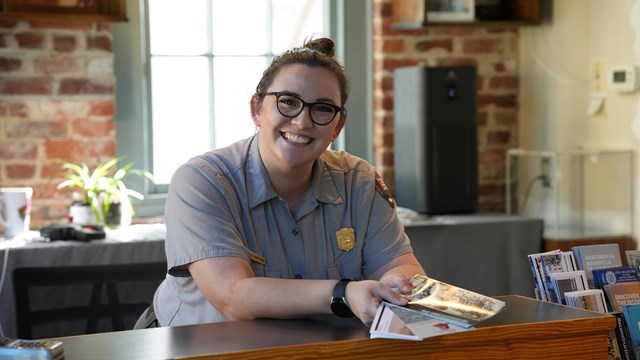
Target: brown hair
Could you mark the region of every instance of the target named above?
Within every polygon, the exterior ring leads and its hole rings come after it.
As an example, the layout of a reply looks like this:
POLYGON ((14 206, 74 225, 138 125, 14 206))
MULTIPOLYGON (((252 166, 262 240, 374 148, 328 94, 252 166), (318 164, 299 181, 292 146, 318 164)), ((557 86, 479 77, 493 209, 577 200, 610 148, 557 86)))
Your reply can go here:
POLYGON ((267 88, 271 85, 279 70, 289 65, 298 64, 302 64, 314 67, 321 67, 330 71, 336 75, 339 83, 343 111, 344 111, 349 92, 349 82, 347 78, 345 68, 334 58, 335 54, 335 44, 330 38, 319 38, 310 40, 304 42, 302 47, 293 48, 273 58, 272 62, 268 68, 264 71, 261 79, 256 87, 256 94, 260 102, 264 99, 267 88))

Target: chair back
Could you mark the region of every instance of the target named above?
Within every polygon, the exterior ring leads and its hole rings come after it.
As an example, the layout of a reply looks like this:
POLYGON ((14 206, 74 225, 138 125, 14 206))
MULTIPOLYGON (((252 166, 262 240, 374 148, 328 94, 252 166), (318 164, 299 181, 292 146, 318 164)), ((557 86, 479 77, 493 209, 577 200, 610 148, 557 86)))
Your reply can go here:
POLYGON ((78 335, 77 333, 65 333, 62 323, 69 322, 84 322, 84 334, 131 329, 137 318, 152 301, 153 291, 164 279, 167 271, 166 262, 55 267, 32 267, 16 268, 13 273, 13 278, 17 323, 17 337, 24 339, 78 335), (35 335, 35 328, 49 323, 51 330, 35 335), (47 303, 46 299, 51 299, 50 303, 62 303, 64 307, 43 307, 42 303, 47 303), (140 294, 139 288, 151 289, 144 294, 140 294), (105 325, 103 319, 110 319, 110 327, 105 325), (37 301, 40 305, 36 309, 32 304, 37 301), (134 299, 130 295, 135 292, 138 298, 134 299))

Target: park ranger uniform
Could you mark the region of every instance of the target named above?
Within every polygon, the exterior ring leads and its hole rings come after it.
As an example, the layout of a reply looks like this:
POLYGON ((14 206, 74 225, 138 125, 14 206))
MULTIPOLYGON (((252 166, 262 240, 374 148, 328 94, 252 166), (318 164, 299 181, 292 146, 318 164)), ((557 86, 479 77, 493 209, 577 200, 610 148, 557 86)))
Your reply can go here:
POLYGON ((250 262, 256 276, 291 279, 366 279, 391 260, 412 250, 404 229, 395 212, 395 204, 386 187, 373 168, 366 161, 344 152, 325 151, 314 164, 311 187, 305 195, 304 201, 295 214, 291 213, 287 204, 273 189, 258 150, 258 136, 253 136, 225 148, 212 151, 191 159, 176 171, 170 185, 165 214, 167 229, 165 248, 168 262, 169 274, 155 293, 153 307, 161 326, 224 321, 225 317, 209 304, 197 287, 187 268, 188 263, 211 257, 230 256, 243 258, 250 262))

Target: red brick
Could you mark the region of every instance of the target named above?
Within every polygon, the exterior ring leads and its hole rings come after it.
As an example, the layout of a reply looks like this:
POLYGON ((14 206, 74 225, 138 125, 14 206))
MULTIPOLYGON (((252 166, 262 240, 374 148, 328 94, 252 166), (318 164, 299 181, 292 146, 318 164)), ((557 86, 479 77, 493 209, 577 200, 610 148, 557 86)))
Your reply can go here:
POLYGON ((113 121, 98 121, 82 120, 74 122, 73 127, 74 133, 82 136, 89 137, 98 137, 113 136, 115 133, 115 125, 113 121))
POLYGON ((510 142, 511 138, 511 133, 508 131, 488 131, 487 134, 487 144, 493 145, 494 144, 507 144, 510 142))
POLYGON ((394 134, 392 133, 386 132, 382 137, 382 141, 381 146, 387 148, 393 148, 394 146, 394 134))
POLYGON ((417 65, 417 61, 416 60, 404 59, 384 59, 383 64, 384 70, 391 71, 392 71, 396 68, 400 67, 413 66, 417 65))
POLYGON ((19 164, 10 164, 6 166, 7 177, 10 179, 30 179, 34 177, 35 173, 35 165, 19 164))
POLYGON ((35 159, 37 155, 38 151, 38 144, 31 142, 23 142, 6 142, 0 143, 0 159, 19 159, 23 160, 28 159, 35 159))
POLYGON ((453 43, 451 39, 438 39, 436 40, 428 40, 417 42, 415 46, 415 50, 422 52, 427 52, 431 50, 438 49, 443 50, 447 52, 453 52, 453 43))
POLYGON ((21 68, 22 64, 22 60, 21 59, 13 58, 0 57, 0 72, 10 72, 21 68))
POLYGON ((0 78, 0 94, 11 95, 51 95, 52 89, 52 80, 48 78, 0 78))
POLYGON ((51 178, 55 177, 59 175, 61 171, 61 163, 59 162, 43 162, 45 163, 41 164, 40 171, 42 179, 43 178, 51 178))
POLYGON ((506 153, 505 149, 479 149, 478 154, 479 164, 495 163, 505 163, 506 153))
POLYGON ((464 57, 452 56, 453 57, 442 58, 438 58, 436 62, 437 66, 477 66, 477 59, 468 57, 464 57))
POLYGON ((116 105, 114 101, 107 101, 103 102, 95 102, 91 103, 90 115, 111 116, 115 115, 116 105))
POLYGON ((516 95, 478 95, 478 107, 481 107, 489 105, 495 105, 505 107, 514 107, 517 103, 517 99, 516 95))
POLYGON ((76 58, 67 56, 62 57, 58 56, 53 56, 49 55, 39 57, 34 60, 34 69, 35 73, 40 73, 49 74, 74 72, 78 70, 78 66, 76 58))
POLYGON ((391 111, 393 111, 394 106, 394 101, 392 96, 385 96, 383 99, 382 105, 384 110, 391 111))
POLYGON ((18 20, 8 19, 0 19, 0 29, 10 29, 15 28, 18 23, 18 20))
POLYGON ((28 110, 26 105, 24 103, 20 102, 13 102, 8 105, 9 113, 11 116, 24 118, 27 117, 28 110))
POLYGON ((16 41, 18 42, 18 48, 35 49, 39 49, 43 48, 45 37, 44 33, 24 32, 15 34, 16 41))
POLYGON ((58 138, 67 136, 67 127, 66 123, 58 121, 27 121, 22 120, 18 121, 9 121, 6 125, 7 138, 58 138))
POLYGON ((100 158, 105 159, 114 157, 116 153, 116 147, 115 140, 99 141, 88 141, 62 140, 49 140, 44 143, 46 158, 49 159, 66 159, 66 161, 81 162, 87 162, 89 163, 92 158, 98 159, 100 158))
POLYGON ((486 38, 482 39, 470 39, 463 42, 463 53, 482 54, 489 54, 498 52, 501 52, 502 42, 498 39, 493 39, 486 38))
POLYGON ((387 53, 399 53, 404 51, 405 49, 404 44, 404 40, 402 39, 390 39, 388 40, 383 40, 382 51, 386 52, 387 53))
POLYGON ((490 89, 497 89, 518 90, 518 76, 494 76, 490 78, 489 85, 490 89))
POLYGON ((489 116, 487 112, 482 110, 479 110, 477 113, 477 126, 480 127, 486 126, 488 122, 488 116, 489 116))
POLYGON ((50 30, 54 29, 63 30, 82 30, 86 31, 91 30, 95 23, 87 22, 79 22, 60 20, 29 20, 28 22, 30 29, 41 29, 50 30))
POLYGON ((92 50, 102 50, 112 52, 112 42, 110 37, 105 36, 101 35, 102 36, 87 36, 87 49, 92 50))
POLYGON ((53 50, 61 52, 73 52, 76 48, 77 44, 76 43, 76 37, 72 36, 61 35, 53 36, 53 50))
POLYGON ((113 79, 100 79, 74 78, 62 79, 60 85, 58 92, 61 95, 97 94, 113 94, 115 90, 113 79))
POLYGON ((517 125, 518 121, 517 112, 515 109, 511 109, 499 108, 494 111, 493 115, 494 121, 496 125, 517 125))

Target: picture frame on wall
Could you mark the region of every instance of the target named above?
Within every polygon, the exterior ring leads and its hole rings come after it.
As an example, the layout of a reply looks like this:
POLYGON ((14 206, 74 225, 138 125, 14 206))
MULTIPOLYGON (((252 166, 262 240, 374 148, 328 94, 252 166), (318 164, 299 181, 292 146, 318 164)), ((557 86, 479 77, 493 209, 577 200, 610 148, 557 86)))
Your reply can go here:
POLYGON ((475 0, 426 0, 427 8, 427 22, 466 22, 475 20, 475 0))

